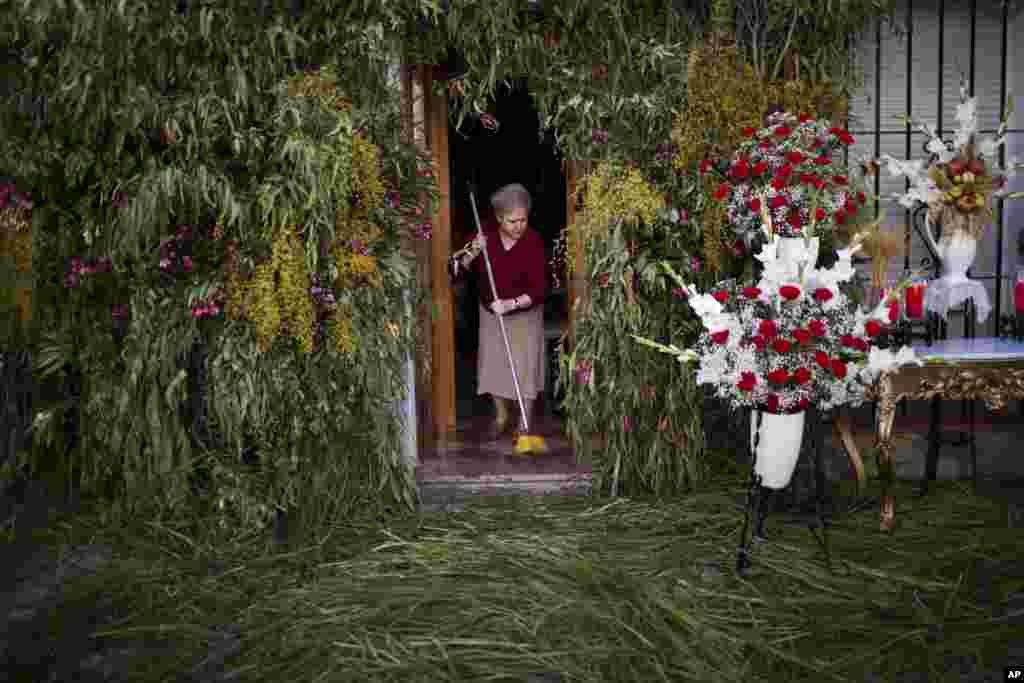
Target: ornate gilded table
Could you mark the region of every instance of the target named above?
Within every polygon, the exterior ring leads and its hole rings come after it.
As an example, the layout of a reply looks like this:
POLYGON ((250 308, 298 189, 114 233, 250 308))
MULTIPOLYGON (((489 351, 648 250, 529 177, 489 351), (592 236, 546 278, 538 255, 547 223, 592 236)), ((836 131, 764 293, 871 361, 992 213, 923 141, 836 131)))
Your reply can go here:
POLYGON ((914 351, 925 362, 923 366, 910 365, 882 375, 869 394, 877 402, 876 447, 882 486, 880 523, 882 530, 890 530, 895 522, 895 502, 891 487, 893 478, 892 429, 897 407, 901 399, 928 400, 935 398, 950 400, 981 400, 993 412, 1003 411, 1010 401, 1024 399, 1024 342, 992 337, 978 337, 967 339, 944 340, 930 345, 915 345, 914 351))

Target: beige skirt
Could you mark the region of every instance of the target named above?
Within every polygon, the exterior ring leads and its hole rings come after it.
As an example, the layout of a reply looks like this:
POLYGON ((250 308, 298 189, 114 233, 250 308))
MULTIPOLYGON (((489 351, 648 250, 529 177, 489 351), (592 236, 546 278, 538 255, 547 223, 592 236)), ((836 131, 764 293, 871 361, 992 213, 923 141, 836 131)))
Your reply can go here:
MULTIPOLYGON (((504 321, 524 400, 533 400, 544 391, 546 374, 543 306, 537 306, 528 311, 506 315, 504 321)), ((489 394, 495 397, 516 400, 516 395, 512 375, 499 323, 498 317, 480 305, 478 365, 478 395, 489 394)))

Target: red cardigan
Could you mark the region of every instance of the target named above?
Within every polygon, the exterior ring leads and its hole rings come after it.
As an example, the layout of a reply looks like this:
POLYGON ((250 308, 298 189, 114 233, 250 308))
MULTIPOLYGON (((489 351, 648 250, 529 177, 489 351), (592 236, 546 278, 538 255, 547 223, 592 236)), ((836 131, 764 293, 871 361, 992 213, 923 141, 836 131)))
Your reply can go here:
MULTIPOLYGON (((507 252, 502 244, 496 221, 490 220, 483 225, 483 231, 487 239, 487 248, 490 258, 499 299, 511 299, 527 294, 531 300, 530 308, 516 309, 516 313, 542 306, 546 295, 546 255, 543 240, 532 228, 528 227, 521 238, 507 252)), ((471 269, 476 278, 481 302, 486 309, 494 301, 482 251, 473 261, 471 269)))

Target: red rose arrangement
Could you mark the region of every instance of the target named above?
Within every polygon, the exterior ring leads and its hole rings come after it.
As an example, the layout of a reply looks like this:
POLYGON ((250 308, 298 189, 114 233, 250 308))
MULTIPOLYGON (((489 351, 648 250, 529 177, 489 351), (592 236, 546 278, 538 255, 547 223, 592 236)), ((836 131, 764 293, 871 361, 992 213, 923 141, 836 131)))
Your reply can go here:
POLYGON ((827 121, 780 112, 769 117, 769 126, 759 130, 749 128, 744 130, 746 141, 740 145, 730 160, 716 164, 706 161, 700 165, 701 173, 714 173, 722 179, 712 197, 714 201, 725 203, 729 222, 738 235, 762 229, 762 208, 767 208, 776 231, 782 237, 800 237, 810 228, 811 236, 832 230, 838 225, 867 222, 867 216, 859 216, 869 197, 862 179, 852 177, 843 156, 843 150, 855 141, 845 129, 833 126, 827 121))

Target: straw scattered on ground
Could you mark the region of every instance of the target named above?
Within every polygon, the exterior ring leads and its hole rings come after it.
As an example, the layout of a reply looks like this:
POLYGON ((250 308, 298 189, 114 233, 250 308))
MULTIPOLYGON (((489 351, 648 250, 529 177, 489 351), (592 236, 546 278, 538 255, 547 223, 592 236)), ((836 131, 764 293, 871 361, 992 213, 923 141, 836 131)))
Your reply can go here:
POLYGON ((99 627, 93 635, 109 646, 146 637, 175 644, 174 655, 139 662, 133 681, 167 680, 170 673, 209 667, 218 642, 232 642, 217 663, 220 673, 251 681, 525 681, 538 672, 559 672, 563 681, 892 681, 904 672, 928 673, 931 681, 965 681, 962 669, 1000 671, 1021 619, 1001 612, 1010 594, 1024 591, 1024 580, 997 562, 1018 559, 1018 531, 1006 527, 1005 509, 996 501, 974 497, 964 485, 950 484, 917 501, 903 491, 896 532, 879 533, 877 508, 836 518, 830 529, 832 571, 826 566, 821 548, 805 526, 779 515, 770 521, 771 540, 756 546, 754 575, 740 579, 732 569, 742 517, 739 488, 667 502, 551 498, 479 499, 458 514, 427 514, 386 522, 371 520, 341 525, 317 542, 282 550, 263 538, 201 543, 185 529, 150 522, 115 534, 81 521, 58 532, 60 544, 110 543, 116 560, 68 593, 67 610, 104 602, 115 607, 119 618, 99 627))

